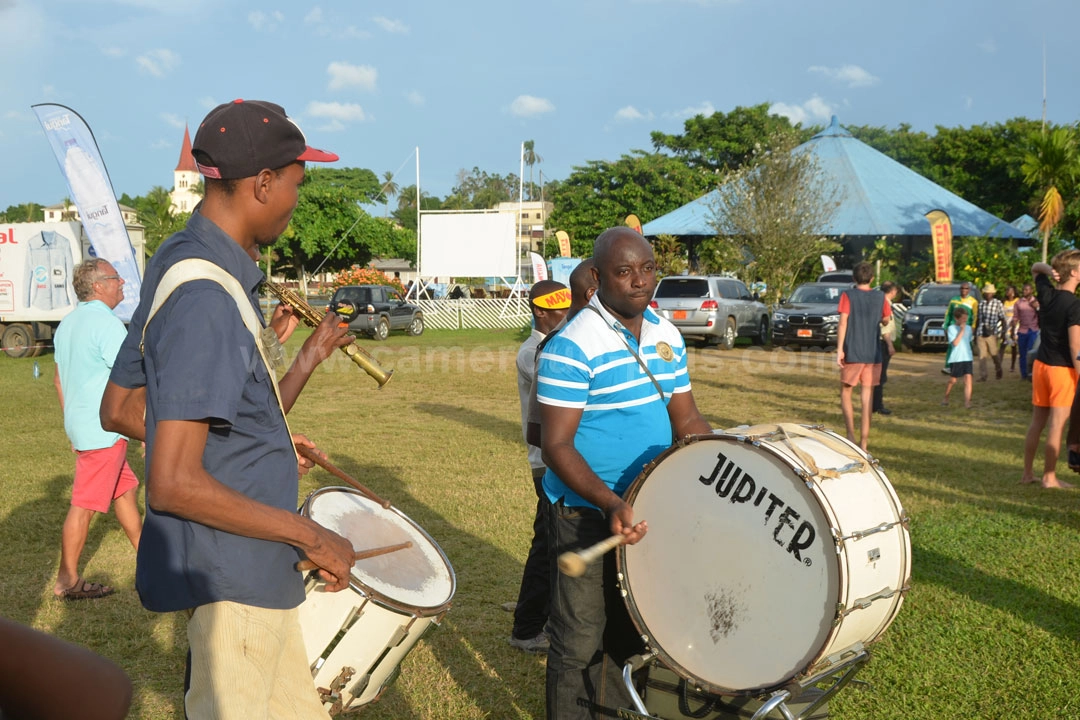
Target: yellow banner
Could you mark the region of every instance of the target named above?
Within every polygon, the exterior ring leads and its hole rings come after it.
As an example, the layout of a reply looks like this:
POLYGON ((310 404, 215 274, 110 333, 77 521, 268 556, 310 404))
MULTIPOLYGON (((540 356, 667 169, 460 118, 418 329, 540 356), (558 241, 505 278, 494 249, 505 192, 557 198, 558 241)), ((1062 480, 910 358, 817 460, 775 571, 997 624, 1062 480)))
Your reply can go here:
POLYGON ((635 214, 631 214, 626 217, 625 221, 625 225, 633 229, 640 234, 642 233, 642 224, 639 219, 635 214))
POLYGON ((952 230, 949 216, 943 210, 933 210, 925 215, 931 226, 932 249, 934 261, 935 275, 936 282, 943 283, 953 282, 952 237, 952 230))
POLYGON ((570 240, 567 233, 564 231, 560 230, 555 233, 556 240, 558 240, 560 251, 560 257, 571 257, 571 249, 570 240))

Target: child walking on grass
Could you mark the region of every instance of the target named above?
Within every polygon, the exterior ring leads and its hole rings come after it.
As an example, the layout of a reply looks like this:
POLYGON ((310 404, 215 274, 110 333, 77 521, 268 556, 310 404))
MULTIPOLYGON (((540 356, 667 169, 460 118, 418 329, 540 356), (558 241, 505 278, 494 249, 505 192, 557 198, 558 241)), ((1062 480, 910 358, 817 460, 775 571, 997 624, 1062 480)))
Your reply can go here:
POLYGON ((966 307, 960 306, 954 309, 954 323, 947 329, 947 336, 949 343, 949 356, 948 365, 950 372, 950 377, 946 386, 944 398, 942 405, 948 406, 950 392, 959 379, 963 377, 964 387, 964 408, 971 408, 973 359, 971 345, 972 331, 968 323, 969 313, 966 307))

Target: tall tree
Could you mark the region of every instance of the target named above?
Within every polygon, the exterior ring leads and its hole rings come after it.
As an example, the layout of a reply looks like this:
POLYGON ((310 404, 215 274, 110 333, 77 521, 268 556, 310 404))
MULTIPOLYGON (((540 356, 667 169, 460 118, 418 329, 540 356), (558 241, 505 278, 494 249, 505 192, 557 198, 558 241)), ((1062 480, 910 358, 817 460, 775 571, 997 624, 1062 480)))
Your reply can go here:
POLYGON ((43 206, 33 202, 10 206, 0 214, 0 222, 9 223, 17 223, 40 222, 44 220, 43 206))
POLYGON ((798 124, 793 126, 788 118, 770 113, 768 102, 749 107, 737 107, 729 113, 716 112, 709 116, 698 115, 685 121, 683 135, 667 134, 655 131, 651 133, 652 145, 657 151, 668 150, 692 168, 714 174, 721 174, 739 167, 761 154, 755 154, 765 142, 767 150, 770 139, 790 136, 796 139, 796 144, 806 140, 815 133, 813 129, 804 129, 798 124))
POLYGON ((383 184, 381 190, 387 217, 389 214, 390 201, 399 194, 400 186, 394 180, 394 175, 392 171, 385 171, 383 175, 383 184))
POLYGON ((535 164, 543 161, 543 158, 535 152, 535 142, 531 139, 524 142, 523 153, 523 160, 529 169, 529 182, 530 190, 529 197, 530 201, 535 200, 535 185, 533 181, 533 168, 535 164))
POLYGON ((172 201, 169 191, 161 186, 153 186, 147 195, 132 199, 131 204, 137 212, 139 221, 144 227, 146 253, 151 256, 169 236, 183 228, 191 213, 174 214, 171 207, 172 201))
POLYGON ((1065 204, 1062 194, 1073 190, 1078 173, 1078 159, 1075 134, 1072 128, 1059 127, 1047 132, 1037 132, 1030 137, 1028 151, 1024 157, 1022 168, 1026 184, 1041 195, 1038 214, 1039 226, 1043 236, 1042 251, 1042 261, 1046 262, 1050 234, 1064 216, 1065 204))
POLYGON ((820 255, 838 250, 840 245, 821 236, 841 202, 840 190, 825 178, 811 153, 793 152, 797 140, 789 134, 771 138, 768 144, 773 148, 742 168, 727 175, 727 181, 719 189, 713 220, 718 235, 745 251, 749 260, 740 273, 748 283, 760 279, 766 283, 769 302, 775 302, 794 285, 809 262, 820 255))
POLYGON ((462 169, 458 171, 456 184, 442 205, 443 209, 488 209, 496 207, 499 203, 517 201, 518 176, 512 173, 502 176, 486 172, 474 167, 470 173, 462 169))
MULTIPOLYGON (((566 231, 570 236, 574 255, 580 257, 591 256, 593 242, 599 233, 609 227, 622 224, 628 214, 634 213, 644 222, 654 219, 700 196, 710 185, 711 177, 688 167, 685 162, 665 154, 635 150, 614 162, 595 160, 584 166, 575 167, 565 180, 549 184, 547 195, 555 206, 547 224, 553 229, 566 231)), ((556 241, 550 240, 545 252, 549 256, 558 254, 556 241)))
POLYGON ((289 225, 274 246, 282 265, 289 266, 301 281, 306 281, 306 275, 321 264, 323 270, 334 270, 366 263, 376 256, 415 257, 415 237, 408 231, 403 231, 387 219, 373 218, 361 208, 361 204, 370 204, 379 191, 379 181, 372 171, 350 168, 314 168, 308 170, 305 180, 300 186, 298 202, 289 225))

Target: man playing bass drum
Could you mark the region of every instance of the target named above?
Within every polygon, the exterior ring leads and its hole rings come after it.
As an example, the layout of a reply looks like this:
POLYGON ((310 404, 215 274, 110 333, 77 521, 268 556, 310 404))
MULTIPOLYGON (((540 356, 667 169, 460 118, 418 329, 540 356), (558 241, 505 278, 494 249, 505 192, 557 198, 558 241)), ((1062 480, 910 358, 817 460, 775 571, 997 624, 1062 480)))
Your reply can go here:
POLYGON ((621 646, 637 637, 616 586, 614 557, 610 553, 576 578, 556 573, 553 560, 566 551, 579 551, 616 533, 631 545, 646 536, 646 522, 635 522, 632 509, 621 496, 642 467, 671 445, 673 437, 712 432, 695 405, 687 371, 685 343, 675 327, 648 309, 657 282, 653 249, 640 234, 625 226, 603 232, 595 242, 593 275, 599 287, 595 296, 548 344, 538 359, 538 398, 541 405, 543 457, 548 468, 543 487, 553 505, 549 518, 549 551, 552 562, 552 598, 547 628, 550 642, 546 684, 547 718, 562 720, 597 717, 597 710, 632 706, 621 679, 622 662, 641 648, 621 646))

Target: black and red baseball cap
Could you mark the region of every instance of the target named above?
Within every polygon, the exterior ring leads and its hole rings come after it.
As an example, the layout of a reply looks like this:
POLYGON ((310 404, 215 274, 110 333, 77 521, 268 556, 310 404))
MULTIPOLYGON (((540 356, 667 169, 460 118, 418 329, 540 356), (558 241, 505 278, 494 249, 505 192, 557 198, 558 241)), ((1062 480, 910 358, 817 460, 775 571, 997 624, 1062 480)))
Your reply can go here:
POLYGON ((296 123, 287 116, 283 107, 269 102, 239 99, 215 107, 201 123, 192 144, 192 154, 202 175, 215 179, 237 179, 255 176, 264 169, 277 169, 298 161, 333 162, 339 160, 338 155, 308 146, 304 135, 296 123))

